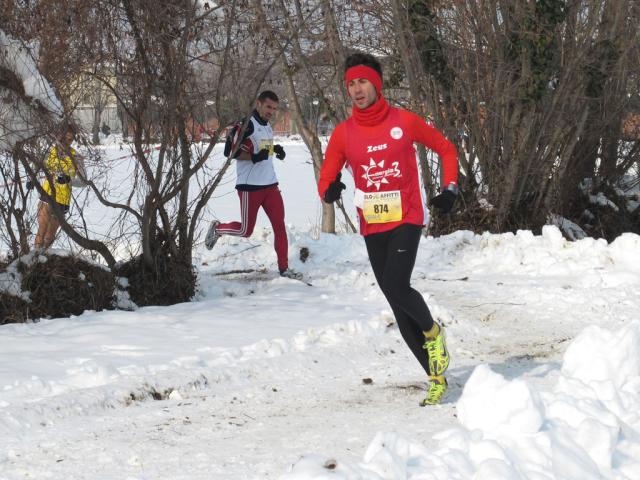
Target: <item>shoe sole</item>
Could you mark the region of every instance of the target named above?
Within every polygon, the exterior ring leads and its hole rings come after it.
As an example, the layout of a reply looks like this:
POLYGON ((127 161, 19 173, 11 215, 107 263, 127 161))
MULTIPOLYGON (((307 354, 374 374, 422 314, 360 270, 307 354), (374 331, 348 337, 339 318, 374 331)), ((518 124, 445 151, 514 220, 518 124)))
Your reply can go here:
POLYGON ((205 238, 205 246, 209 251, 214 247, 220 237, 220 235, 216 233, 216 229, 220 223, 219 221, 213 221, 209 229, 205 238))

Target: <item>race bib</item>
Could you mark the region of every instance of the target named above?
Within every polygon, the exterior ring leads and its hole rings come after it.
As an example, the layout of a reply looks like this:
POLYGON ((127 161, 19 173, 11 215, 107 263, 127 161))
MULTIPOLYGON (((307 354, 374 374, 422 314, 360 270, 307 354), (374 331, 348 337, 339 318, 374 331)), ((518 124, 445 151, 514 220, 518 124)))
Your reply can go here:
POLYGON ((272 138, 271 140, 264 140, 260 141, 258 151, 265 149, 269 150, 269 156, 273 155, 274 151, 273 149, 274 147, 272 138))
POLYGON ((364 198, 362 210, 365 221, 369 224, 375 224, 402 221, 402 204, 400 190, 395 191, 379 192, 364 193, 364 198))

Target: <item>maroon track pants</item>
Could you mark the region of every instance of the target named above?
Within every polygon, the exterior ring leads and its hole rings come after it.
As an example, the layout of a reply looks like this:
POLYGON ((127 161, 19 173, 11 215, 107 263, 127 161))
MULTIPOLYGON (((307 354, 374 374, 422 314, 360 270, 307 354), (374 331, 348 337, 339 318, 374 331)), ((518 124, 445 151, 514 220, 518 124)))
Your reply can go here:
POLYGON ((241 209, 241 222, 222 223, 215 229, 219 234, 246 237, 250 237, 254 229, 259 208, 263 208, 273 228, 275 240, 274 245, 278 261, 278 267, 280 271, 288 269, 288 242, 284 219, 284 204, 278 185, 254 191, 238 191, 241 209))

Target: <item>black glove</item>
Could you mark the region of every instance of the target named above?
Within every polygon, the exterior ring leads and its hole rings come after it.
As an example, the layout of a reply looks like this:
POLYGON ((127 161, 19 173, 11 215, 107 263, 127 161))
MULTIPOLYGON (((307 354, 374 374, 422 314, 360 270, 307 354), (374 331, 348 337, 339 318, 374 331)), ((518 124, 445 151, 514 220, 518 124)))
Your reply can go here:
POLYGON ((341 177, 341 172, 339 172, 335 180, 331 183, 327 189, 324 194, 324 201, 327 203, 332 203, 340 199, 342 190, 346 189, 345 184, 340 181, 341 177))
POLYGON ((448 213, 452 208, 457 197, 457 193, 453 190, 447 188, 441 193, 430 200, 429 205, 437 208, 443 213, 448 213))
POLYGON ((32 180, 27 180, 25 185, 27 190, 32 190, 34 187, 34 182, 30 181, 32 180))
POLYGON ((63 173, 58 175, 56 181, 59 184, 66 184, 70 183, 71 179, 72 178, 68 175, 63 173))
POLYGON ((283 148, 280 144, 276 144, 273 149, 276 157, 277 159, 282 160, 286 157, 286 154, 283 148))
POLYGON ((254 164, 268 159, 269 157, 269 150, 267 149, 261 149, 259 152, 251 155, 251 160, 254 164))

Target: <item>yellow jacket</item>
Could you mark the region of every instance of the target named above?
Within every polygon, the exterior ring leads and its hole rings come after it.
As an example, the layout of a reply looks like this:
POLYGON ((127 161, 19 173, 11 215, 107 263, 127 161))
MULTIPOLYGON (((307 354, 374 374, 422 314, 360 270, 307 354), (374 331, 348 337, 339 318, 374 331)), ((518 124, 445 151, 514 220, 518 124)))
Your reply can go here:
MULTIPOLYGON (((61 184, 57 183, 57 177, 62 174, 66 174, 73 179, 77 174, 77 170, 74 161, 76 154, 75 149, 69 147, 70 157, 68 154, 61 159, 58 155, 56 146, 52 146, 50 150, 44 166, 51 176, 54 182, 55 192, 55 201, 60 204, 70 206, 71 196, 71 183, 61 184)), ((41 187, 50 195, 52 195, 52 190, 48 180, 46 178, 41 187)))

